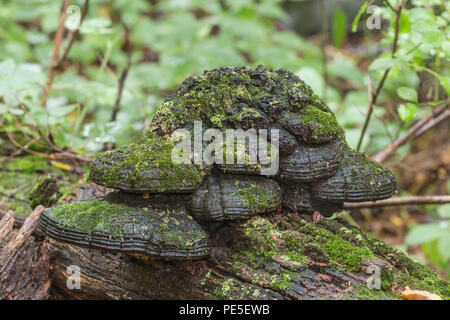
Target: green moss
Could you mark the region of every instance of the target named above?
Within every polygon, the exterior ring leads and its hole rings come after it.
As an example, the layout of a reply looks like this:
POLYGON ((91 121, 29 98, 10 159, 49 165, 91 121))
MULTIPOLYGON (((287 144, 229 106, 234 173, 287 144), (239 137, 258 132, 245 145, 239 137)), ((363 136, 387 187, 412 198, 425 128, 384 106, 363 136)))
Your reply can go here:
POLYGON ((55 177, 58 182, 58 187, 64 188, 73 184, 80 177, 76 175, 53 166, 45 159, 34 155, 27 155, 27 156, 8 159, 6 160, 0 159, 0 209, 6 212, 12 210, 16 216, 27 217, 32 211, 31 205, 35 206, 40 203, 49 206, 36 194, 37 200, 35 204, 29 200, 34 188, 39 184, 39 178, 47 176, 49 174, 55 177))
POLYGON ((233 290, 232 290, 235 285, 235 279, 231 278, 228 278, 219 284, 216 288, 214 292, 214 295, 220 299, 226 300, 231 298, 231 294, 233 290))
POLYGON ((106 233, 109 237, 119 237, 123 243, 125 232, 137 238, 133 240, 148 241, 154 246, 161 246, 161 249, 174 248, 180 248, 187 250, 194 248, 200 243, 206 243, 208 236, 201 227, 188 217, 183 209, 178 207, 175 199, 172 205, 178 208, 170 209, 156 201, 152 204, 138 196, 124 195, 117 193, 107 199, 99 198, 56 206, 44 213, 57 223, 62 230, 71 229, 90 236, 95 232, 106 233))
POLYGON ((235 192, 235 195, 240 195, 245 203, 250 208, 253 213, 260 212, 264 212, 267 208, 271 206, 272 200, 273 200, 271 195, 268 191, 263 189, 260 185, 252 184, 251 187, 241 189, 235 192))
POLYGON ((270 285, 281 290, 282 291, 284 291, 290 287, 291 283, 291 274, 290 274, 287 272, 283 272, 279 275, 273 276, 271 280, 269 282, 270 285))
POLYGON ((167 139, 151 134, 147 134, 143 140, 137 143, 111 151, 99 154, 94 161, 91 167, 90 177, 97 183, 112 188, 119 188, 125 184, 128 189, 137 190, 150 190, 159 192, 163 192, 167 190, 174 190, 183 189, 187 186, 199 186, 205 175, 203 166, 198 164, 186 164, 182 163, 178 164, 172 161, 172 150, 175 145, 175 143, 167 139))
POLYGON ((401 297, 390 291, 371 289, 370 289, 365 285, 361 285, 352 290, 350 294, 344 297, 344 299, 349 300, 381 300, 392 299, 397 300, 402 299, 401 297))
POLYGON ((119 217, 129 214, 130 209, 123 205, 116 204, 112 204, 101 199, 91 199, 93 200, 81 201, 57 206, 52 209, 50 216, 61 222, 61 227, 74 229, 92 235, 94 229, 98 227, 114 235, 122 235, 123 231, 123 226, 115 221, 119 217))
POLYGON ((272 101, 278 101, 289 102, 292 106, 296 106, 302 98, 312 96, 311 102, 324 110, 328 109, 317 96, 313 96, 312 89, 292 73, 282 69, 275 71, 259 66, 255 69, 251 69, 244 67, 235 67, 223 68, 206 71, 200 76, 187 78, 180 87, 157 111, 150 127, 150 131, 168 135, 176 129, 188 126, 196 120, 203 120, 213 127, 221 128, 227 124, 232 126, 246 117, 260 117, 262 113, 254 112, 258 107, 258 100, 264 96, 270 96, 272 101))
POLYGON ((330 257, 332 260, 347 267, 349 271, 359 271, 361 266, 361 262, 363 258, 372 256, 371 252, 365 248, 361 248, 357 247, 346 241, 342 240, 328 240, 323 247, 325 251, 330 257))
POLYGON ((251 263, 253 263, 256 267, 266 262, 271 260, 273 255, 279 253, 279 249, 277 244, 274 240, 274 237, 281 236, 280 233, 275 230, 274 226, 264 219, 260 218, 247 221, 244 225, 245 230, 245 234, 249 239, 252 245, 252 249, 245 252, 251 263))
POLYGON ((326 112, 318 108, 311 105, 308 105, 298 113, 289 112, 288 115, 292 118, 298 118, 303 124, 303 125, 308 127, 311 132, 313 139, 318 141, 329 140, 332 138, 343 134, 343 130, 337 121, 334 115, 330 112, 326 112))
POLYGON ((58 186, 55 178, 49 175, 47 175, 40 178, 36 184, 29 197, 30 201, 30 205, 33 209, 39 205, 43 205, 45 207, 49 207, 55 204, 58 200, 61 194, 60 194, 58 186))
MULTIPOLYGON (((275 226, 266 219, 259 217, 247 221, 244 225, 245 234, 249 240, 249 247, 244 250, 253 268, 269 267, 273 261, 294 272, 299 269, 290 267, 290 261, 303 263, 311 261, 325 262, 329 265, 335 264, 338 270, 350 272, 362 272, 363 261, 378 259, 385 261, 380 270, 381 279, 381 290, 368 289, 365 284, 357 287, 346 297, 350 299, 402 299, 391 290, 402 290, 407 286, 413 289, 424 290, 440 295, 444 299, 450 299, 450 284, 444 280, 440 279, 436 273, 410 257, 400 250, 382 242, 371 235, 362 234, 358 229, 344 227, 340 222, 332 220, 325 220, 320 225, 308 223, 301 219, 291 220, 289 225, 275 226)), ((287 289, 289 284, 288 277, 284 279, 277 273, 267 280, 271 287, 281 290, 287 289)))

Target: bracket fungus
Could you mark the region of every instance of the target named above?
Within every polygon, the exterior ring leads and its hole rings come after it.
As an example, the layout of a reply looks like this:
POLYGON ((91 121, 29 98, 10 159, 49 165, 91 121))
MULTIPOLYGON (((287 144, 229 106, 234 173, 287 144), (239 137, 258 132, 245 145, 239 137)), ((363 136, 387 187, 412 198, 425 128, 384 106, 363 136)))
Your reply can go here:
POLYGON ((168 258, 203 258, 208 256, 210 249, 210 238, 203 228, 209 221, 220 221, 232 219, 246 219, 282 208, 286 211, 319 212, 327 217, 341 208, 344 201, 364 201, 388 198, 396 192, 396 181, 391 171, 348 147, 342 130, 328 106, 300 79, 292 73, 281 69, 275 71, 259 66, 254 69, 243 67, 232 67, 209 70, 202 75, 189 77, 158 109, 146 133, 140 142, 98 154, 91 166, 90 178, 97 184, 119 190, 101 198, 52 207, 42 214, 40 224, 43 231, 54 239, 76 245, 168 258), (186 163, 176 164, 170 159, 174 144, 170 137, 175 130, 186 128, 191 131, 196 121, 201 121, 204 130, 211 128, 224 132, 228 129, 279 130, 279 169, 271 175, 263 175, 260 164, 186 163), (151 193, 147 200, 142 197, 142 193, 151 193))

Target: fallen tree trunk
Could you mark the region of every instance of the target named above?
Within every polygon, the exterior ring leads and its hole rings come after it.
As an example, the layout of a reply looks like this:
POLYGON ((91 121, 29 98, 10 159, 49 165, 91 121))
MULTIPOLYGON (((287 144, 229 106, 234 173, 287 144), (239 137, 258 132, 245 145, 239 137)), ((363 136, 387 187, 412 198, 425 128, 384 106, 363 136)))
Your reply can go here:
POLYGON ((48 249, 48 242, 42 239, 38 239, 32 234, 35 230, 40 214, 44 208, 39 205, 25 221, 20 229, 14 229, 14 224, 15 220, 12 211, 7 212, 0 221, 0 297, 11 299, 47 299, 49 296, 49 290, 51 282, 49 278, 49 259, 50 253, 48 249))
MULTIPOLYGON (((164 260, 73 246, 50 239, 44 241, 34 239, 31 228, 39 213, 39 209, 29 217, 22 228, 30 249, 26 255, 12 254, 17 258, 7 263, 8 267, 1 263, 3 297, 15 299, 51 298, 66 299, 344 299, 348 298, 363 299, 396 299, 405 287, 424 290, 437 294, 447 300, 450 296, 450 286, 433 272, 404 253, 347 224, 341 219, 325 220, 317 224, 312 223, 309 216, 296 213, 280 213, 253 218, 247 221, 204 224, 205 229, 211 234, 212 250, 210 258, 203 260, 164 260), (53 282, 49 289, 48 281, 42 281, 44 290, 23 281, 8 292, 18 266, 22 269, 25 265, 29 266, 19 273, 44 274, 53 282), (49 268, 42 268, 30 263, 35 259, 49 262, 49 268), (23 295, 17 294, 19 288, 26 288, 23 295), (3 277, 9 281, 10 286, 3 285, 3 277), (35 290, 35 294, 25 293, 35 290)), ((10 214, 0 223, 0 235, 2 240, 6 229, 11 230, 14 221, 10 214)), ((2 250, 10 253, 13 246, 5 245, 2 250)))

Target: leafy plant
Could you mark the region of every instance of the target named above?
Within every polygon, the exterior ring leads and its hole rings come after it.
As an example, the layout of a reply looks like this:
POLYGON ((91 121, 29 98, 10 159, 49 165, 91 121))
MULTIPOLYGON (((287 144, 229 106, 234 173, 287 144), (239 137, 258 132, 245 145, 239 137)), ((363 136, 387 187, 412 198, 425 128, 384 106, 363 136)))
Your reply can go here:
POLYGON ((450 275, 450 203, 437 208, 437 221, 427 224, 417 225, 411 228, 405 240, 405 245, 422 245, 425 253, 433 262, 435 264, 446 270, 447 274, 450 275))

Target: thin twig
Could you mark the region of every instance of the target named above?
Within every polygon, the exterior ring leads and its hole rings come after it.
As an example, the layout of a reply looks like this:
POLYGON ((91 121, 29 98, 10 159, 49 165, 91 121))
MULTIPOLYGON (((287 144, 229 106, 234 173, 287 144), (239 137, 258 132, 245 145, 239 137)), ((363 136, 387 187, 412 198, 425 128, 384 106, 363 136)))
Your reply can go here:
POLYGON ((79 25, 77 27, 71 34, 71 36, 67 45, 61 57, 57 63, 56 64, 55 68, 58 68, 66 58, 77 36, 79 32, 79 30, 84 19, 88 12, 89 0, 85 0, 85 4, 84 4, 80 19, 79 25))
POLYGON ((387 6, 391 8, 390 9, 394 12, 398 12, 397 11, 391 4, 388 0, 385 0, 382 2, 386 3, 387 6))
POLYGON ((430 121, 419 130, 415 133, 415 137, 419 137, 420 136, 424 133, 430 129, 434 127, 445 120, 450 117, 450 109, 448 110, 447 110, 443 113, 437 117, 430 121))
MULTIPOLYGON (((368 127, 370 121, 374 106, 376 105, 377 100, 386 80, 391 68, 388 68, 384 73, 377 87, 376 91, 372 93, 372 96, 369 105, 366 117, 360 137, 358 142, 357 149, 359 151, 361 147, 363 139, 368 127)), ((408 0, 403 0, 399 7, 394 11, 396 14, 396 19, 395 32, 393 46, 391 56, 393 58, 395 58, 396 53, 398 46, 398 40, 399 36, 400 24, 401 12, 407 1, 408 0)))
POLYGON ((24 151, 37 156, 53 160, 64 159, 75 159, 84 162, 88 162, 92 161, 92 159, 87 157, 85 157, 66 151, 63 150, 57 147, 47 140, 46 140, 50 145, 50 146, 53 150, 57 152, 57 153, 51 155, 35 151, 26 146, 22 146, 21 144, 16 141, 10 132, 6 130, 6 135, 7 133, 8 138, 15 146, 23 151, 24 151))
POLYGON ((125 23, 122 23, 125 31, 124 36, 124 46, 127 50, 127 65, 122 72, 120 77, 119 79, 119 83, 117 95, 110 121, 116 121, 117 113, 119 112, 120 108, 120 103, 124 87, 125 81, 127 77, 129 70, 131 66, 131 60, 132 46, 129 37, 130 33, 129 29, 125 23))
POLYGON ((344 203, 344 208, 347 209, 377 207, 393 206, 412 205, 438 204, 443 204, 450 203, 450 195, 437 195, 435 196, 412 196, 393 198, 372 202, 350 203, 344 203))
POLYGON ((41 101, 41 105, 45 107, 48 95, 53 82, 54 77, 55 69, 58 63, 58 59, 60 47, 63 39, 64 31, 64 25, 67 13, 67 8, 71 0, 64 0, 61 11, 61 14, 58 27, 55 35, 54 46, 50 66, 48 76, 48 80, 45 86, 41 101))
POLYGON ((427 123, 446 110, 450 104, 449 103, 445 103, 437 107, 436 107, 432 113, 426 117, 422 119, 415 124, 403 135, 390 144, 388 147, 372 156, 372 159, 381 162, 385 161, 388 157, 394 153, 399 147, 403 145, 414 135, 427 124, 427 123))

